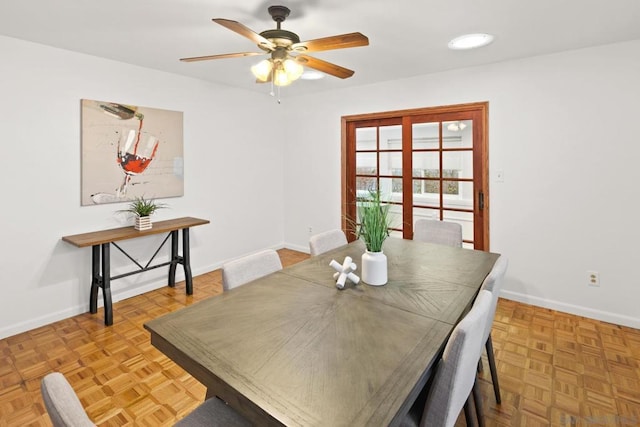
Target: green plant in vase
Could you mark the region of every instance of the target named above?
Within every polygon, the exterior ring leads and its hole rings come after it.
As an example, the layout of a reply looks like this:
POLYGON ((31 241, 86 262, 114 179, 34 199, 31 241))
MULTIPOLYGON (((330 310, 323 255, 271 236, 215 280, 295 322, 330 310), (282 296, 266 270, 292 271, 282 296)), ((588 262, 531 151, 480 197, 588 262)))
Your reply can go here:
POLYGON ((389 214, 390 204, 382 202, 380 190, 370 190, 369 197, 358 199, 358 214, 360 222, 357 226, 356 236, 364 241, 366 247, 369 252, 381 252, 383 243, 389 235, 389 214))
POLYGON ((150 217, 156 210, 167 207, 166 204, 157 202, 153 199, 145 199, 144 196, 139 196, 130 202, 129 207, 118 212, 124 212, 135 214, 135 228, 139 230, 144 230, 152 228, 152 225, 150 217))
POLYGON ((362 278, 365 283, 372 285, 383 285, 387 283, 387 259, 382 250, 382 246, 387 237, 389 237, 389 216, 390 204, 382 201, 380 190, 370 190, 369 196, 358 200, 358 212, 359 222, 356 226, 356 236, 364 241, 367 251, 362 256, 362 278))

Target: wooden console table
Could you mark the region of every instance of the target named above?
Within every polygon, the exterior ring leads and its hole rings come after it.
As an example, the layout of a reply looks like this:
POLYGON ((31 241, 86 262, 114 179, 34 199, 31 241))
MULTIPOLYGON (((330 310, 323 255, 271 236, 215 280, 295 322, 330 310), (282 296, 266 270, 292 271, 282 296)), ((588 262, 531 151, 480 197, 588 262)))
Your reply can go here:
POLYGON ((61 237, 61 239, 78 247, 92 247, 92 277, 90 299, 90 312, 96 314, 97 307, 98 288, 102 288, 103 294, 105 317, 105 325, 113 325, 113 317, 110 281, 157 268, 169 265, 168 286, 175 287, 175 281, 176 265, 181 264, 184 270, 187 295, 191 295, 193 291, 192 275, 190 266, 189 241, 189 227, 208 224, 208 220, 189 217, 154 222, 152 229, 141 231, 136 230, 133 226, 117 228, 61 237), (156 234, 169 233, 144 267, 140 264, 114 242, 156 234), (137 265, 138 269, 114 276, 110 272, 110 248, 112 244, 133 262, 137 265), (171 236, 171 260, 167 262, 151 265, 152 261, 167 241, 171 236), (179 243, 178 230, 182 230, 182 255, 178 254, 179 243))

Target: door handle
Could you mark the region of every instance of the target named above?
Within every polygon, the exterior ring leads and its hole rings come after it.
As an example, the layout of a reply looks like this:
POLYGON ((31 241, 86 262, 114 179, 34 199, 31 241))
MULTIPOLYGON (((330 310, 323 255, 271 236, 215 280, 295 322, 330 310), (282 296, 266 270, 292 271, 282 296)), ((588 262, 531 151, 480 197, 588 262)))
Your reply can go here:
POLYGON ((481 190, 479 193, 479 198, 478 196, 479 202, 479 208, 480 210, 484 210, 484 194, 481 190))

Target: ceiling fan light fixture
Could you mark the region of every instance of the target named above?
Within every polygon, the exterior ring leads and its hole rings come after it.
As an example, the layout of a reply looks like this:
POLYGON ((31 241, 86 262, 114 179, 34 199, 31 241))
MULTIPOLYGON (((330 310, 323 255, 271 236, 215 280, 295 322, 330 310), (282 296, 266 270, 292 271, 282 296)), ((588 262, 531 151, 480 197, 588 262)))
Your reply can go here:
POLYGON ((303 66, 299 64, 299 63, 292 59, 286 59, 283 63, 283 68, 288 78, 292 81, 296 80, 300 78, 304 71, 303 66))
POLYGON ((494 40, 494 36, 489 34, 483 33, 476 33, 470 34, 462 35, 453 39, 448 43, 448 47, 453 50, 465 50, 477 48, 485 46, 489 44, 494 40))
POLYGON ((289 78, 286 72, 283 68, 276 68, 274 71, 273 83, 277 86, 287 86, 291 84, 293 82, 289 78))
POLYGON ((266 59, 256 64, 251 67, 251 70, 253 74, 259 81, 266 82, 269 78, 271 74, 273 67, 273 63, 270 59, 266 59))

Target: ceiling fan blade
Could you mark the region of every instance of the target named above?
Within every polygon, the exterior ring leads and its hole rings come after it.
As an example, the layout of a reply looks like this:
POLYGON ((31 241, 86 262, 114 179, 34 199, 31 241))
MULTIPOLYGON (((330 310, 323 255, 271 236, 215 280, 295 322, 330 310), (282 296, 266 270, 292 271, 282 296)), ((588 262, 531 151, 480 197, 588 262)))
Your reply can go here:
POLYGON ((225 19, 219 18, 215 18, 211 20, 243 36, 253 41, 257 44, 271 50, 275 49, 276 46, 270 41, 242 24, 236 21, 225 19))
POLYGON ((228 58, 243 57, 260 55, 264 55, 266 52, 244 52, 240 53, 235 53, 212 55, 195 57, 181 58, 180 61, 187 62, 192 62, 208 60, 228 58))
POLYGON ((330 50, 363 46, 367 46, 369 42, 368 38, 359 32, 355 32, 353 33, 345 34, 295 43, 291 46, 291 50, 305 52, 312 52, 330 50))
POLYGON ((351 77, 354 73, 354 71, 320 59, 305 55, 299 55, 295 57, 296 61, 303 65, 336 77, 343 79, 351 77))

